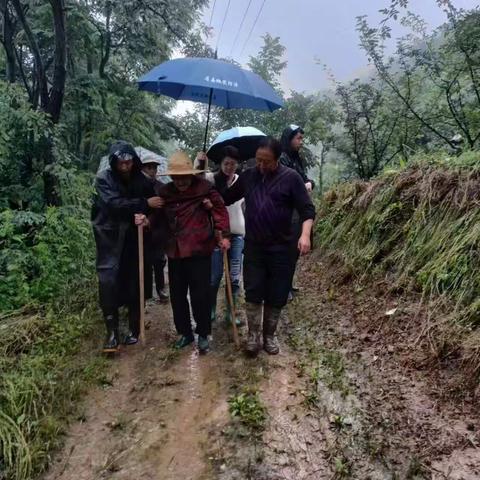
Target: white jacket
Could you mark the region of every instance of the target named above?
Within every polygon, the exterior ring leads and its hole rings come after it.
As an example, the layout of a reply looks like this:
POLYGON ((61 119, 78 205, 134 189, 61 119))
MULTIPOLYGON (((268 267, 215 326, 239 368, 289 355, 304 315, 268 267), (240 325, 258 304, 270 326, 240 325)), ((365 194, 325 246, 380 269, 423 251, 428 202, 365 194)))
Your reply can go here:
MULTIPOLYGON (((227 207, 226 207, 229 214, 230 226, 230 230, 231 234, 245 236, 245 221, 243 212, 244 204, 244 199, 242 199, 227 207)), ((214 177, 214 173, 208 171, 205 175, 205 179, 214 184, 215 182, 214 177)), ((236 182, 239 176, 235 174, 232 184, 236 182)))

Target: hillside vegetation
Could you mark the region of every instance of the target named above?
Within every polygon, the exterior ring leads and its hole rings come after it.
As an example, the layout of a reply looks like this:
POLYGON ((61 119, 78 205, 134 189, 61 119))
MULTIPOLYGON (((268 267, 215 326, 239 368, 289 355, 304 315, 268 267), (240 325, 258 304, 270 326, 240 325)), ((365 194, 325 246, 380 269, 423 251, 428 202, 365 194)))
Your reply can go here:
POLYGON ((480 258, 479 254, 480 230, 480 154, 468 153, 458 157, 419 157, 403 168, 387 172, 368 182, 358 181, 342 184, 326 193, 320 207, 317 236, 322 248, 339 256, 352 275, 386 275, 393 291, 418 291, 430 310, 433 323, 423 330, 429 338, 433 354, 444 359, 450 356, 461 356, 463 366, 473 375, 472 379, 477 383, 480 369, 480 336, 478 330, 480 322, 480 258))

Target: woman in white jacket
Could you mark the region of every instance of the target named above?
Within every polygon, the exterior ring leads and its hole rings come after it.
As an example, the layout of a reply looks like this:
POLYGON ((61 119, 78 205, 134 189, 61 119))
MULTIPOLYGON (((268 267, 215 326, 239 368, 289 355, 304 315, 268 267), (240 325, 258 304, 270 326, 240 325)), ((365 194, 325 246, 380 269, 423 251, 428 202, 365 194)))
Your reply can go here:
MULTIPOLYGON (((244 201, 243 199, 226 208, 229 214, 231 238, 230 236, 231 246, 228 252, 230 275, 234 302, 236 305, 240 287, 245 230, 245 223, 243 210, 244 206, 244 201)), ((205 178, 214 184, 217 190, 221 193, 232 185, 237 181, 238 177, 236 173, 240 159, 238 151, 234 146, 226 146, 223 151, 222 159, 220 169, 217 173, 213 173, 209 172, 205 174, 205 178)), ((224 267, 223 260, 223 253, 221 249, 216 248, 212 255, 211 289, 212 295, 212 321, 216 319, 216 310, 218 290, 223 276, 224 267)), ((228 322, 232 321, 231 314, 228 301, 226 301, 227 307, 224 319, 228 322)), ((197 162, 206 162, 206 155, 200 152, 197 158, 197 162)), ((238 324, 240 323, 239 319, 235 317, 234 321, 238 324)))

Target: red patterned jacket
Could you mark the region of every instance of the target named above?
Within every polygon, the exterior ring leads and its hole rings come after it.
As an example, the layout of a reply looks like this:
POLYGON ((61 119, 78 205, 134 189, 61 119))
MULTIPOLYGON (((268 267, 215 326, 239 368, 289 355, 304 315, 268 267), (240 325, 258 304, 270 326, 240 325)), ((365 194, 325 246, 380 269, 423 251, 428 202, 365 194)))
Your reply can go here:
POLYGON ((207 256, 211 255, 216 245, 215 231, 221 232, 224 237, 229 235, 229 217, 222 198, 211 183, 199 177, 195 176, 190 187, 184 192, 180 192, 172 182, 157 187, 156 194, 164 199, 166 203, 164 208, 158 210, 150 217, 151 227, 154 231, 160 229, 167 233, 159 236, 165 237, 166 253, 169 258, 175 259, 196 256, 207 256), (207 198, 213 203, 213 208, 209 211, 203 206, 202 201, 207 198))

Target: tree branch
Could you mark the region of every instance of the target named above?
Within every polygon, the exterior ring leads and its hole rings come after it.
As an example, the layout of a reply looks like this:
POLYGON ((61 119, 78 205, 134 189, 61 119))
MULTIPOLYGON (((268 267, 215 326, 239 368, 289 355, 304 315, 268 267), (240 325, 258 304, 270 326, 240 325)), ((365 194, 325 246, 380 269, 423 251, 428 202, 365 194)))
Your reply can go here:
POLYGON ((35 61, 35 67, 41 104, 42 108, 46 108, 49 102, 48 87, 46 74, 42 58, 40 52, 40 50, 35 37, 26 18, 23 7, 20 2, 20 0, 11 0, 13 7, 25 33, 31 51, 35 61))

